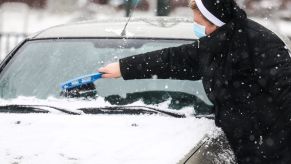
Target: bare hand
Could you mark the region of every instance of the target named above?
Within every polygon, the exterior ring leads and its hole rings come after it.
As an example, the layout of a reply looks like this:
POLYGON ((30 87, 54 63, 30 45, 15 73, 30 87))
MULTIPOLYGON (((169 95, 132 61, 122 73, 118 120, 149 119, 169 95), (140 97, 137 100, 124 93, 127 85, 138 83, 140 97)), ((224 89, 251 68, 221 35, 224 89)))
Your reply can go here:
POLYGON ((112 63, 107 65, 107 66, 99 68, 98 71, 98 72, 103 73, 102 78, 120 78, 121 76, 120 66, 119 62, 115 62, 117 63, 112 63))

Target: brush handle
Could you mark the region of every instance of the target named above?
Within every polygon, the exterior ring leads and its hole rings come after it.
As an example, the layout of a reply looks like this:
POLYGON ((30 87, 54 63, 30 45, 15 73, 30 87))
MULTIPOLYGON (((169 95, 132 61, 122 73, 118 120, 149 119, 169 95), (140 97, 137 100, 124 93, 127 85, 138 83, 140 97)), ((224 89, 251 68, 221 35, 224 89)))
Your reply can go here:
POLYGON ((100 73, 93 73, 95 74, 91 74, 83 76, 73 79, 61 84, 61 86, 62 90, 66 90, 81 86, 87 84, 92 83, 101 78, 102 78, 102 74, 100 73))

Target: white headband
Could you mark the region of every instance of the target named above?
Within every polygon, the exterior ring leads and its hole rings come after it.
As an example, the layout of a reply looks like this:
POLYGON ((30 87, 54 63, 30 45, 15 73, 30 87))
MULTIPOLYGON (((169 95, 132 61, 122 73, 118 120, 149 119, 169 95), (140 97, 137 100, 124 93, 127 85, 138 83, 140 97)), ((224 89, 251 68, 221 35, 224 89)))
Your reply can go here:
POLYGON ((226 24, 219 19, 206 9, 206 8, 202 2, 202 0, 195 0, 198 8, 203 15, 204 16, 210 21, 214 24, 219 27, 224 26, 222 25, 226 24))

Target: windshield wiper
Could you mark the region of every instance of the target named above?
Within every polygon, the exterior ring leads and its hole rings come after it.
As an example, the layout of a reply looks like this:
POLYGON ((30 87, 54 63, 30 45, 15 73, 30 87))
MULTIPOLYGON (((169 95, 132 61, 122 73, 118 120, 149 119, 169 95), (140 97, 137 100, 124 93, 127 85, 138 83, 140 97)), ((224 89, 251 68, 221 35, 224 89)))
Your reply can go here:
POLYGON ((160 110, 155 108, 144 106, 112 106, 108 107, 103 107, 93 108, 95 107, 89 108, 81 108, 77 110, 80 110, 87 114, 127 114, 131 115, 146 114, 161 114, 177 118, 183 118, 187 117, 185 115, 173 112, 160 110))
POLYGON ((50 113, 50 111, 43 108, 49 108, 55 110, 60 111, 67 114, 75 115, 79 115, 82 113, 75 112, 60 108, 51 106, 43 105, 3 105, 5 106, 0 106, 0 113, 50 113))
MULTIPOLYGON (((148 115, 156 114, 160 114, 177 118, 183 118, 187 117, 183 114, 178 113, 169 111, 160 110, 152 107, 144 106, 114 106, 102 107, 98 107, 80 108, 75 111, 71 111, 66 109, 56 107, 45 105, 3 105, 5 106, 0 106, 0 113, 19 113, 23 114, 30 113, 51 113, 50 109, 56 110, 67 114, 74 115, 81 115, 82 113, 87 114, 122 114, 126 115, 126 114, 131 115, 150 114, 148 115)), ((211 115, 195 115, 195 117, 200 118, 204 117, 202 118, 214 119, 214 115, 210 114, 211 115)))
POLYGON ((194 108, 196 113, 200 115, 206 115, 214 113, 213 108, 213 106, 207 104, 201 99, 198 96, 183 92, 171 91, 160 91, 156 90, 158 91, 145 91, 141 92, 127 93, 125 97, 121 97, 120 95, 112 95, 105 97, 105 101, 106 101, 113 105, 128 105, 138 101, 142 101, 144 104, 149 105, 153 105, 163 103, 167 101, 170 101, 169 108, 172 109, 179 110, 185 107, 192 107, 194 108))

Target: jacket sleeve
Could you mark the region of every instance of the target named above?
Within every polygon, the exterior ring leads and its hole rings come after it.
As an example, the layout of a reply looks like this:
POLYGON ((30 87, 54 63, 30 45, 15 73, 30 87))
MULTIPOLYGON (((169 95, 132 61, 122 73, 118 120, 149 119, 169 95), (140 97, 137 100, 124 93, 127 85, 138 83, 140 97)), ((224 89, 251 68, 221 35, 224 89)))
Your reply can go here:
POLYGON ((197 41, 193 43, 184 45, 177 47, 168 48, 151 52, 146 53, 128 57, 119 60, 122 77, 126 80, 135 79, 146 79, 155 77, 161 79, 169 79, 192 80, 197 80, 201 79, 201 70, 199 64, 199 57, 197 51, 198 45, 197 41))

